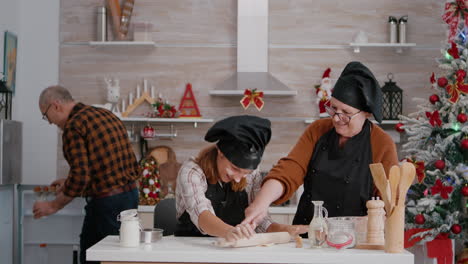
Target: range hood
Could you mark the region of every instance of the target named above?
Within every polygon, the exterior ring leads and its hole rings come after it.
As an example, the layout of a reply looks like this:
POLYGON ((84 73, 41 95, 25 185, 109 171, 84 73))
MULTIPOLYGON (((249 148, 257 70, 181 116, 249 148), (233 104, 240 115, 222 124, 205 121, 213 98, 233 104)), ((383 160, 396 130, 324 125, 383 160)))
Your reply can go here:
POLYGON ((297 91, 291 89, 268 72, 268 0, 238 0, 237 41, 237 73, 226 80, 213 90, 210 91, 210 95, 237 96, 244 94, 245 89, 255 89, 263 91, 264 95, 289 96, 297 95, 297 91))

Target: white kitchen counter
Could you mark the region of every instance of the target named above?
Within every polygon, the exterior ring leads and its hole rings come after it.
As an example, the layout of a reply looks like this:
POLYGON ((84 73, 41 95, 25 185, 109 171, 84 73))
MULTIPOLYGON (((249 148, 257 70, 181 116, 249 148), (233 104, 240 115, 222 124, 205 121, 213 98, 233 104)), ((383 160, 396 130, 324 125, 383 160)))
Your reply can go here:
POLYGON ((185 237, 178 237, 168 236, 157 242, 150 244, 142 244, 137 248, 124 248, 119 246, 118 236, 109 236, 87 250, 87 261, 101 261, 101 263, 139 263, 143 262, 164 263, 170 262, 177 263, 191 262, 202 263, 326 263, 373 264, 377 263, 382 264, 390 263, 407 264, 413 263, 413 255, 406 251, 400 254, 387 254, 380 250, 368 250, 346 249, 339 251, 331 248, 321 249, 312 249, 308 247, 308 241, 304 240, 304 248, 295 248, 295 243, 281 244, 265 247, 231 248, 221 248, 211 245, 216 238, 185 237))

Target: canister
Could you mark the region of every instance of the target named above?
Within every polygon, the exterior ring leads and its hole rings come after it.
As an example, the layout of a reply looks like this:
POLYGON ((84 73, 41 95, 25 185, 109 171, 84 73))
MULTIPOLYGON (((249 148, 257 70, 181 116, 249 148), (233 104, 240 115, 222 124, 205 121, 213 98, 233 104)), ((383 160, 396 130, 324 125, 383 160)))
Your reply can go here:
POLYGON ((97 17, 96 40, 99 41, 107 41, 107 26, 106 19, 107 15, 106 12, 106 8, 103 6, 98 6, 97 8, 97 12, 96 17, 97 17))
POLYGON ((389 16, 388 22, 389 26, 389 43, 397 43, 397 18, 393 16, 389 16))
POLYGON ((406 43, 406 36, 408 16, 406 15, 404 16, 402 16, 399 20, 398 27, 399 25, 399 42, 402 43, 406 43))

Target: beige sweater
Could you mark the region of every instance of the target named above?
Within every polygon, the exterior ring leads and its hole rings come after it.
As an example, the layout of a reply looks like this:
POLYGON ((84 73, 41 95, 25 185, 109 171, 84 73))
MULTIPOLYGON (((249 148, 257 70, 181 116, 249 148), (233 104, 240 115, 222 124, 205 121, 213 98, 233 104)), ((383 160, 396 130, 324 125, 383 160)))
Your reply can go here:
MULTIPOLYGON (((299 186, 303 184, 309 162, 313 153, 314 148, 320 137, 329 131, 333 128, 332 120, 329 118, 318 120, 309 125, 287 157, 281 158, 268 174, 264 181, 271 179, 275 179, 281 182, 284 187, 284 191, 282 195, 278 200, 273 203, 280 204, 286 201, 292 196, 299 186)), ((371 129, 371 144, 373 163, 382 163, 388 176, 388 174, 391 166, 398 164, 398 160, 397 156, 396 147, 390 136, 383 131, 379 126, 372 124, 371 129)))

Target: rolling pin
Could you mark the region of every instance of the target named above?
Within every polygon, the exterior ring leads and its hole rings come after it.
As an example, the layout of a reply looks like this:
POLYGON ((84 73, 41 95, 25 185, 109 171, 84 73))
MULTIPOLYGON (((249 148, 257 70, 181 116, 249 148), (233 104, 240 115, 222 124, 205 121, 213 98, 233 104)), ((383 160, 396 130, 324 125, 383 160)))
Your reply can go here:
POLYGON ((214 244, 221 247, 249 247, 270 244, 275 244, 286 243, 290 242, 291 238, 288 232, 271 232, 269 233, 261 233, 255 234, 250 238, 246 238, 240 239, 236 241, 230 242, 227 241, 223 238, 221 238, 214 244))

